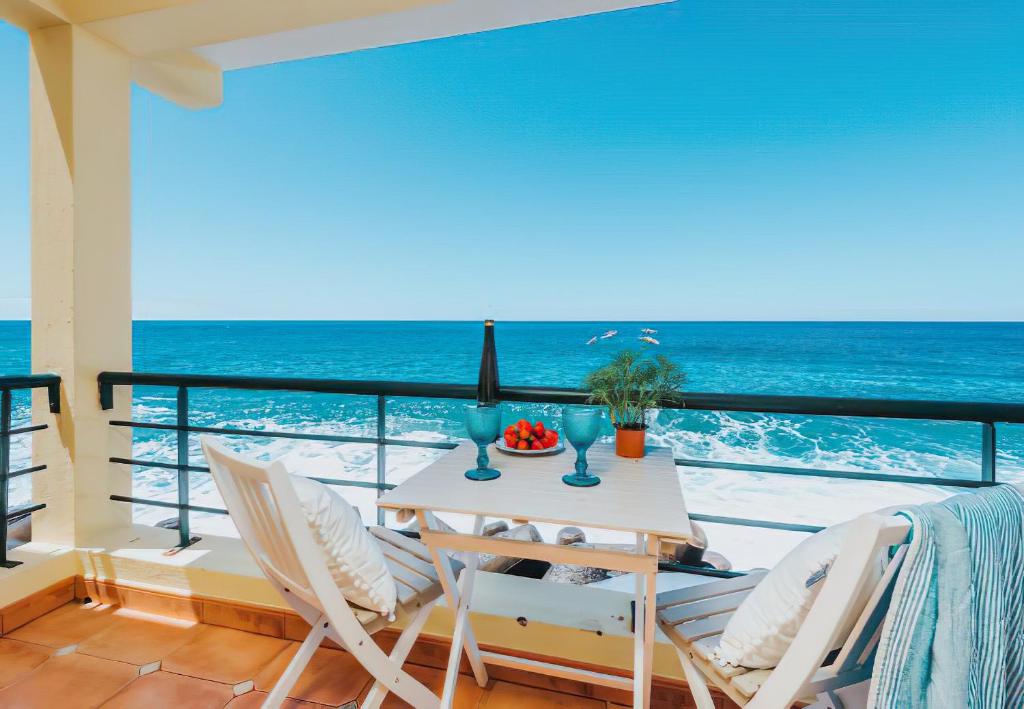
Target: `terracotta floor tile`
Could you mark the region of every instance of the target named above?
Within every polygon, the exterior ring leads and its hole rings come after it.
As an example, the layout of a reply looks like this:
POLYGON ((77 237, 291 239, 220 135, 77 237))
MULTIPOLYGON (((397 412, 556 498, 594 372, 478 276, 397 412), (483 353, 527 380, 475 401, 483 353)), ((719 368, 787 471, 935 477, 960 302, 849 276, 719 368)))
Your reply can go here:
POLYGON ((192 639, 167 656, 162 663, 162 670, 232 685, 248 680, 253 680, 277 655, 291 644, 285 640, 252 634, 232 629, 212 626, 201 626, 192 639))
POLYGON ((45 647, 4 638, 0 640, 0 688, 8 686, 43 663, 50 655, 52 649, 45 647))
POLYGON ((138 678, 101 706, 104 709, 137 709, 141 707, 164 708, 186 707, 190 709, 222 709, 233 697, 232 688, 228 685, 166 672, 159 671, 138 678))
POLYGON ((113 622, 115 607, 97 603, 83 604, 73 601, 25 625, 11 633, 7 637, 43 645, 58 649, 79 643, 106 628, 113 622))
POLYGON ((563 708, 586 709, 603 709, 606 703, 596 700, 498 681, 486 693, 480 705, 481 709, 521 709, 526 706, 532 709, 558 709, 563 708))
MULTIPOLYGON (((460 674, 457 684, 453 709, 476 709, 485 694, 485 690, 477 685, 473 677, 460 674)), ((445 671, 440 669, 409 664, 404 666, 405 670, 439 696, 443 690, 445 671)), ((395 695, 389 693, 382 704, 382 709, 401 709, 410 706, 395 695)), ((365 692, 361 699, 365 698, 365 692)))
POLYGON ((77 652, 103 658, 142 665, 161 660, 192 639, 201 627, 192 621, 174 619, 120 608, 114 613, 115 619, 104 629, 80 643, 77 652))
POLYGON ((62 709, 94 709, 116 693, 137 677, 138 668, 133 665, 73 653, 62 656, 52 657, 21 679, 0 691, 0 705, 6 709, 35 709, 55 707, 62 709))
MULTIPOLYGON (((226 709, 261 709, 263 703, 267 697, 267 693, 257 691, 253 691, 237 697, 227 704, 226 709)), ((288 699, 281 704, 281 709, 320 709, 321 705, 313 703, 292 699, 288 699)))
MULTIPOLYGON (((288 696, 308 701, 336 706, 357 699, 370 682, 372 678, 348 652, 320 647, 288 696)), ((287 651, 281 654, 256 677, 255 689, 265 691, 270 691, 292 658, 299 645, 292 642, 287 651)))

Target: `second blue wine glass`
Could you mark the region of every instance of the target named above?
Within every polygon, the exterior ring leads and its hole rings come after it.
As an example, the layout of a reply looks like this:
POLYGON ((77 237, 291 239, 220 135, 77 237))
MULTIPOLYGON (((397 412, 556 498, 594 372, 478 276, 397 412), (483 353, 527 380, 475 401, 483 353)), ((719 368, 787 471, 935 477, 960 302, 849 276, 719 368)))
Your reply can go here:
POLYGON ((578 487, 591 487, 600 483, 600 478, 589 473, 586 457, 587 450, 596 440, 599 434, 602 419, 601 410, 596 408, 575 406, 568 406, 563 409, 563 435, 577 451, 577 457, 575 467, 576 473, 564 475, 562 481, 568 485, 578 487))
POLYGON ((495 441, 500 433, 501 411, 498 406, 470 405, 465 407, 464 414, 465 423, 470 437, 478 447, 477 468, 465 471, 465 476, 469 479, 477 481, 484 481, 496 479, 501 475, 499 470, 489 467, 489 457, 486 447, 495 441))

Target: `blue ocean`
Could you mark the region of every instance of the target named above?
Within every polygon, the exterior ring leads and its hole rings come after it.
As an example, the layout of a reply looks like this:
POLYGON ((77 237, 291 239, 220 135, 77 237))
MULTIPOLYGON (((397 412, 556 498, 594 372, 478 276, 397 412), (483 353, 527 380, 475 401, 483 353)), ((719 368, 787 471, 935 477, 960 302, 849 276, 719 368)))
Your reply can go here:
MULTIPOLYGON (((1024 323, 978 323, 498 322, 496 332, 501 384, 578 387, 586 373, 623 348, 642 346, 672 358, 686 371, 690 391, 1012 402, 1024 402, 1024 323), (658 346, 638 341, 641 327, 655 329, 658 346), (619 334, 588 346, 587 341, 611 329, 619 334)), ((141 322, 134 325, 134 369, 149 372, 233 374, 475 383, 483 329, 479 322, 141 322)), ((980 424, 900 421, 686 411, 658 412, 651 421, 650 438, 685 458, 973 479, 980 476, 980 424)), ((952 491, 932 486, 850 481, 681 467, 690 512, 824 525, 881 506, 934 499, 952 491)), ((196 390, 191 393, 191 422, 200 425, 370 435, 375 431, 375 401, 353 396, 196 390)), ((375 480, 375 448, 369 445, 240 438, 236 444, 264 457, 285 456, 290 465, 319 476, 375 480)), ((462 435, 458 401, 400 399, 388 402, 388 436, 444 441, 462 435)), ((800 536, 794 533, 706 524, 711 545, 740 567, 771 563, 800 536)), ((24 322, 0 322, 0 374, 29 372, 29 325, 24 322)), ((999 426, 999 479, 1024 480, 1024 427, 999 426)), ((138 421, 174 422, 174 392, 164 388, 136 387, 133 414, 138 421)), ((441 454, 432 450, 393 446, 387 453, 387 481, 397 483, 441 454)), ((162 499, 176 498, 174 472, 140 467, 134 471, 134 495, 162 499)), ((176 456, 173 435, 136 430, 134 457, 170 461, 176 456)), ((524 416, 557 421, 557 407, 505 405, 509 421, 524 416)), ((195 504, 220 505, 207 475, 194 473, 191 488, 195 504)), ((374 518, 373 491, 342 488, 368 519, 374 518)), ((230 532, 228 519, 199 515, 193 524, 198 531, 230 532)), ((168 516, 166 509, 136 507, 136 518, 151 524, 168 516)), ((25 436, 15 439, 15 467, 30 456, 25 436)), ((14 480, 13 503, 29 498, 26 479, 14 480)), ((15 418, 28 419, 27 396, 17 397, 15 418)), ((192 453, 199 459, 198 441, 192 441, 192 453)))

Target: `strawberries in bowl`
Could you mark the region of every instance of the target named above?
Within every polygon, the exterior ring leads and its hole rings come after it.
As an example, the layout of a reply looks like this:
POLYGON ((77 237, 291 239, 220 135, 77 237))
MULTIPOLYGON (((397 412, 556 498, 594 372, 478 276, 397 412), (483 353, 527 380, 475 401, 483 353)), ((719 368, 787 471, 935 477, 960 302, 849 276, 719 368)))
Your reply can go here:
POLYGON ((502 451, 523 454, 553 453, 561 450, 558 432, 548 429, 542 421, 538 421, 532 424, 526 419, 521 419, 514 424, 507 426, 504 431, 503 440, 498 442, 498 448, 502 451))

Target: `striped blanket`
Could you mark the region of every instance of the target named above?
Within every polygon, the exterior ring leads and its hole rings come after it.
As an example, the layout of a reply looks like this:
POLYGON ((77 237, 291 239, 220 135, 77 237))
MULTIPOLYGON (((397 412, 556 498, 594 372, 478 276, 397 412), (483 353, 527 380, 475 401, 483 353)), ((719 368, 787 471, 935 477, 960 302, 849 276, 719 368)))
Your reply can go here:
POLYGON ((908 508, 902 513, 912 521, 912 536, 882 629, 870 687, 868 707, 880 709, 988 709, 1024 707, 1024 495, 1011 485, 1000 485, 975 493, 961 494, 936 504, 908 508))

